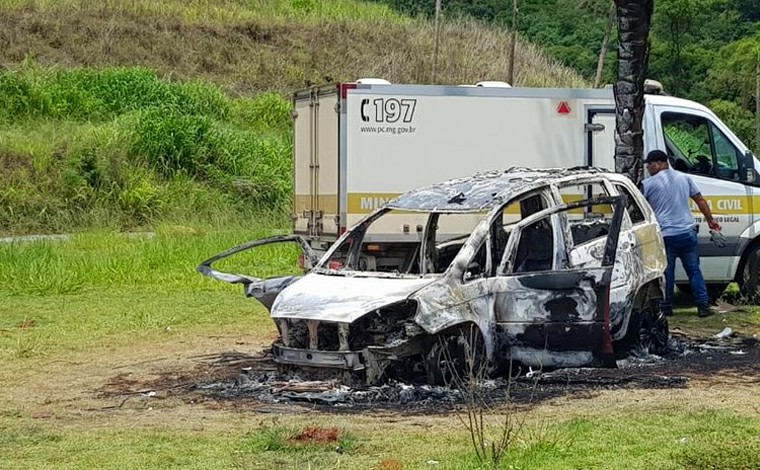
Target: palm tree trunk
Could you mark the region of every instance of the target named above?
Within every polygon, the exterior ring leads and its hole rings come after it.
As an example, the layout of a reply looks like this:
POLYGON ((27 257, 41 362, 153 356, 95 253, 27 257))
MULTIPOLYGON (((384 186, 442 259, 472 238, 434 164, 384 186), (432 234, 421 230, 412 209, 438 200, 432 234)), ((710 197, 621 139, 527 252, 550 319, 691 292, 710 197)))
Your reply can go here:
POLYGON ((614 86, 614 92, 616 105, 615 160, 616 171, 628 175, 637 185, 643 177, 643 134, 642 121, 644 110, 644 97, 643 88, 647 69, 649 52, 648 39, 654 0, 615 0, 618 20, 618 79, 614 86))

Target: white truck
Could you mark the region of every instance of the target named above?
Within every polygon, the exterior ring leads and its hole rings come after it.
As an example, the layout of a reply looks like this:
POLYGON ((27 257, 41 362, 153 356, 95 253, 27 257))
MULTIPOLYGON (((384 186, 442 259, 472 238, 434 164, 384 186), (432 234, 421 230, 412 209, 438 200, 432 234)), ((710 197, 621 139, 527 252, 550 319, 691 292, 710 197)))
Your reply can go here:
MULTIPOLYGON (((390 84, 382 80, 374 79, 314 87, 294 93, 294 233, 304 236, 316 251, 322 253, 349 227, 402 192, 421 186, 482 171, 503 170, 513 167, 544 168, 588 166, 614 169, 615 104, 612 89, 560 89, 511 87, 488 81, 476 86, 417 85, 390 84)), ((672 168, 692 174, 722 228, 728 246, 719 248, 711 243, 705 226, 699 235, 703 272, 713 297, 723 291, 728 283, 735 281, 754 299, 760 296, 760 164, 749 150, 711 110, 695 102, 657 93, 645 96, 644 133, 645 153, 658 148, 670 155, 672 168)), ((403 215, 385 228, 385 237, 406 236, 418 229, 412 213, 405 221, 403 215)), ((686 275, 678 266, 677 281, 685 288, 686 275)), ((696 206, 692 207, 696 218, 702 218, 696 206)))

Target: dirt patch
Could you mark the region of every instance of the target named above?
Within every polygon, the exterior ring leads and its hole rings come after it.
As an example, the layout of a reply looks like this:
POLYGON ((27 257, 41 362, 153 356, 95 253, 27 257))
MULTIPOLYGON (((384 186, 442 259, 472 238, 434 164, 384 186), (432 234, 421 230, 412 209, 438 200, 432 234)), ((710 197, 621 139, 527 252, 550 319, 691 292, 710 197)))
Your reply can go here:
POLYGON ((313 427, 307 427, 296 435, 289 439, 290 442, 298 444, 324 444, 337 443, 340 436, 340 432, 338 428, 333 427, 329 428, 313 427))
POLYGON ((386 459, 382 461, 381 461, 378 467, 381 470, 399 470, 403 469, 401 464, 398 460, 392 459, 386 459))

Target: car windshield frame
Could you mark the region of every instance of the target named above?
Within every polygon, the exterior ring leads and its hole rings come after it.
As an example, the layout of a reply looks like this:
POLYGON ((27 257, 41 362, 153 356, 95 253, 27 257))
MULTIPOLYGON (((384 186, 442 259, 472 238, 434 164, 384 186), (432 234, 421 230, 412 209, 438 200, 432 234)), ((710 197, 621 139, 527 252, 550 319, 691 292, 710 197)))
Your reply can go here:
MULTIPOLYGON (((338 268, 330 266, 333 256, 341 249, 348 239, 357 235, 363 239, 366 234, 366 229, 376 221, 392 212, 400 212, 400 209, 389 204, 369 215, 337 239, 310 272, 314 273, 335 276, 390 278, 438 278, 443 276, 449 271, 450 263, 445 270, 438 272, 430 272, 424 269, 417 273, 372 271, 352 269, 342 267, 338 268)), ((415 239, 420 241, 421 245, 417 256, 421 256, 432 229, 431 224, 434 215, 440 216, 445 215, 479 215, 479 219, 466 236, 462 234, 440 242, 445 243, 461 238, 463 241, 459 250, 453 259, 459 256, 459 252, 470 242, 472 237, 479 232, 478 228, 489 221, 493 215, 494 210, 491 206, 487 211, 482 208, 469 208, 454 210, 447 208, 441 210, 435 209, 403 209, 403 212, 409 213, 422 214, 426 216, 426 222, 422 230, 415 239)))

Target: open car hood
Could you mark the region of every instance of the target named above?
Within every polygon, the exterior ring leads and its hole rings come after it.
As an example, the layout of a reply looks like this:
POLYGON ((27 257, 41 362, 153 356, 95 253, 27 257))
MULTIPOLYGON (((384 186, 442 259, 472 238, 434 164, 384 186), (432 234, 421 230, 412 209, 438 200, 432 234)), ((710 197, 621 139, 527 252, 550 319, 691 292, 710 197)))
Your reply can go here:
POLYGON ((375 309, 404 300, 421 288, 436 281, 436 279, 424 278, 385 278, 340 276, 310 273, 282 291, 272 306, 271 313, 272 318, 286 318, 351 323, 365 314, 375 309))

